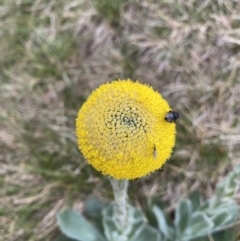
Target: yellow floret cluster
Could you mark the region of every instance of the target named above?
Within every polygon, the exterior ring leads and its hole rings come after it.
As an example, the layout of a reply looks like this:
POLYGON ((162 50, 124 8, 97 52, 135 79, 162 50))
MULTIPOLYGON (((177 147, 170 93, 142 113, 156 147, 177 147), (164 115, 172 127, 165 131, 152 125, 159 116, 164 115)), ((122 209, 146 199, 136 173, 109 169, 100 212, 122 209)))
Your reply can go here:
POLYGON ((76 121, 76 129, 78 144, 81 151, 90 164, 96 169, 105 175, 109 175, 117 179, 133 179, 141 177, 158 169, 163 165, 170 155, 175 142, 175 123, 168 123, 164 118, 167 112, 171 110, 168 104, 159 93, 155 91, 149 86, 128 80, 119 80, 108 83, 102 85, 92 93, 79 111, 76 121))

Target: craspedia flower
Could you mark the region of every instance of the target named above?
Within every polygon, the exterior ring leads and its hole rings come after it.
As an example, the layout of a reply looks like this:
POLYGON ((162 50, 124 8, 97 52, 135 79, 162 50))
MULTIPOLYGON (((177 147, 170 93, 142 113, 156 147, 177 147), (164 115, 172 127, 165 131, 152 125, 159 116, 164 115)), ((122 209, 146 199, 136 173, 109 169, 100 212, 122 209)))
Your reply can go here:
POLYGON ((76 120, 76 132, 79 147, 85 157, 93 167, 105 175, 109 175, 117 179, 133 179, 141 177, 158 169, 162 166, 169 157, 172 151, 175 141, 176 128, 175 123, 169 123, 164 119, 167 112, 172 111, 167 102, 161 95, 149 86, 128 80, 120 80, 109 83, 103 84, 91 94, 80 110, 76 120))

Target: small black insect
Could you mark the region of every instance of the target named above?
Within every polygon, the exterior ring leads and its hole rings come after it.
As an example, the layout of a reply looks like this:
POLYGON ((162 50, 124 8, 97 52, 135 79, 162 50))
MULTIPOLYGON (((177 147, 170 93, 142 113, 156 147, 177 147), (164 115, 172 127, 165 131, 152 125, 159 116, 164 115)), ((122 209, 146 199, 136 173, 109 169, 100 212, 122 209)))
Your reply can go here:
POLYGON ((157 151, 155 145, 154 146, 153 151, 153 156, 155 160, 157 157, 157 151))
POLYGON ((169 111, 165 116, 165 120, 170 123, 176 122, 176 121, 180 116, 178 112, 174 111, 169 111))

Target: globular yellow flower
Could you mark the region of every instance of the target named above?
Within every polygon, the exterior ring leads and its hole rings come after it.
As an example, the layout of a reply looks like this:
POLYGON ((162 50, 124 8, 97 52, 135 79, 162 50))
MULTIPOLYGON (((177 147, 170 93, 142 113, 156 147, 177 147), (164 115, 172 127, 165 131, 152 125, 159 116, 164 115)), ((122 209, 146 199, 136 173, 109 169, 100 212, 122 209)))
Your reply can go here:
POLYGON ((80 110, 76 120, 76 129, 78 144, 81 151, 90 164, 96 169, 105 175, 109 175, 117 179, 133 179, 141 177, 158 169, 162 166, 169 157, 172 151, 175 141, 176 128, 175 123, 170 123, 165 120, 165 116, 171 109, 168 104, 159 93, 155 91, 149 86, 128 80, 120 80, 109 83, 103 84, 91 94, 80 110))

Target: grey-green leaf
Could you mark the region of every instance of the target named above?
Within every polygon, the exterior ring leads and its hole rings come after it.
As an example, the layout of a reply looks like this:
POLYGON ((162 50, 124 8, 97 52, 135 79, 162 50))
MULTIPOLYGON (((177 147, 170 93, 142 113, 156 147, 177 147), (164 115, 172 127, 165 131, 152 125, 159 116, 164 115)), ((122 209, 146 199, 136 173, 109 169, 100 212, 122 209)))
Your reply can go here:
POLYGON ((235 166, 233 171, 227 175, 225 179, 219 183, 218 184, 216 190, 216 196, 219 197, 227 197, 225 196, 231 197, 235 194, 238 189, 240 185, 240 164, 239 164, 235 166))
POLYGON ((187 228, 185 233, 189 235, 195 234, 199 235, 203 235, 207 234, 207 231, 211 230, 214 226, 214 225, 213 221, 209 218, 203 212, 197 211, 199 212, 195 212, 191 217, 188 228, 187 228))
POLYGON ((75 239, 79 241, 106 241, 106 239, 81 215, 75 211, 70 209, 69 209, 57 215, 57 217, 58 223, 62 232, 68 237, 75 239))
POLYGON ((187 228, 190 218, 192 211, 192 205, 190 201, 190 200, 186 199, 188 200, 181 200, 178 205, 176 211, 176 217, 174 223, 175 226, 178 234, 179 234, 183 233, 186 228, 187 228))
POLYGON ((52 241, 76 241, 76 239, 74 239, 64 236, 66 235, 61 234, 52 241))
POLYGON ((95 197, 93 197, 89 198, 85 203, 84 208, 84 213, 88 216, 90 216, 92 218, 99 217, 101 216, 101 212, 104 205, 100 200, 101 199, 99 199, 95 197))
POLYGON ((102 210, 102 215, 103 219, 102 220, 104 228, 104 233, 108 240, 110 240, 114 241, 118 239, 122 239, 125 240, 133 235, 133 233, 135 234, 144 223, 143 216, 141 212, 132 206, 130 205, 127 206, 127 212, 129 216, 128 219, 127 227, 125 228, 124 233, 121 230, 120 231, 116 222, 116 218, 114 218, 113 213, 114 203, 112 203, 108 205, 102 210))
POLYGON ((138 229, 134 235, 129 241, 161 241, 161 236, 159 232, 154 228, 146 224, 144 224, 138 229))
POLYGON ((153 212, 156 218, 158 223, 158 227, 159 229, 163 234, 166 238, 172 239, 174 235, 174 231, 172 227, 169 226, 166 220, 165 216, 163 212, 158 206, 154 205, 152 209, 153 212))
POLYGON ((232 221, 231 218, 230 214, 229 216, 226 210, 225 212, 220 213, 216 214, 213 218, 212 216, 212 219, 215 225, 215 227, 219 227, 221 226, 229 223, 229 221, 232 221))

